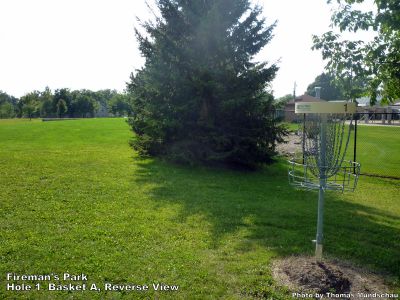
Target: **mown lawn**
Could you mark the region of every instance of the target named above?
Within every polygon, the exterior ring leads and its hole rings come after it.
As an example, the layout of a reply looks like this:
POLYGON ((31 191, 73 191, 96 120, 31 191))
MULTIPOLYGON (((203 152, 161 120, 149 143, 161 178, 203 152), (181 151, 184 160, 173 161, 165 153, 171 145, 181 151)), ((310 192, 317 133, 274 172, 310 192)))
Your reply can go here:
MULTIPOLYGON (((288 186, 286 165, 282 161, 257 172, 245 172, 182 167, 151 159, 139 159, 127 145, 132 133, 123 119, 90 119, 53 122, 16 120, 0 122, 0 272, 1 276, 0 299, 130 299, 143 298, 178 299, 246 299, 257 298, 290 299, 290 293, 272 280, 270 265, 273 259, 294 254, 313 254, 312 240, 315 236, 317 193, 298 191, 288 186), (6 273, 25 274, 51 274, 52 281, 41 281, 40 291, 18 292, 6 291, 6 273), (46 291, 49 283, 69 284, 68 280, 55 281, 54 276, 65 273, 88 275, 88 289, 93 282, 103 290, 78 292, 46 291), (144 292, 126 292, 104 291, 104 283, 149 285, 151 290, 144 292), (180 286, 176 292, 154 291, 151 283, 161 283, 180 286)), ((324 250, 327 256, 340 258, 383 274, 388 278, 394 291, 400 292, 400 204, 399 200, 400 181, 362 177, 356 192, 347 194, 328 193, 326 201, 325 234, 326 241, 324 250)))
MULTIPOLYGON (((360 122, 357 129, 356 161, 361 164, 361 173, 367 175, 374 175, 400 178, 400 126, 378 126, 364 125, 360 122)), ((353 160, 354 156, 354 130, 352 130, 350 137, 346 159, 353 160)), ((297 131, 301 126, 300 124, 290 123, 286 123, 286 125, 290 131, 297 131)))
POLYGON ((391 176, 400 178, 400 126, 372 126, 358 125, 357 142, 357 160, 362 164, 362 173, 367 174, 378 174, 384 176, 391 176))

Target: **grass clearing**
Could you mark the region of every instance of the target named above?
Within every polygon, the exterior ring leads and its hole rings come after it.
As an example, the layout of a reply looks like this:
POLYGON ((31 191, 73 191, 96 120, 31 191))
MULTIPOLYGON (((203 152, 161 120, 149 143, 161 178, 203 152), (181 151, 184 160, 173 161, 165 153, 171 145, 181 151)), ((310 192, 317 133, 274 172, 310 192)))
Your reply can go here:
MULTIPOLYGON (((356 161, 361 164, 361 170, 362 174, 373 174, 383 176, 388 176, 400 178, 400 126, 380 126, 364 125, 361 123, 357 128, 357 148, 356 161)), ((350 137, 346 159, 353 160, 354 156, 354 131, 352 131, 350 137)), ((289 130, 293 132, 299 130, 301 125, 293 123, 286 123, 289 130)), ((348 125, 345 134, 348 134, 348 125)))
MULTIPOLYGON (((0 298, 39 299, 124 299, 141 298, 182 299, 240 299, 259 298, 290 299, 290 294, 273 281, 270 267, 272 259, 295 254, 314 254, 311 239, 315 237, 317 196, 315 192, 297 191, 288 186, 286 165, 282 161, 257 172, 244 172, 175 166, 158 160, 137 158, 127 144, 131 134, 123 119, 89 119, 60 122, 47 122, 18 120, 0 121, 0 217, 0 271, 1 277, 0 298), (9 271, 18 274, 85 273, 89 284, 96 283, 102 290, 107 282, 118 284, 143 284, 162 283, 179 285, 179 292, 161 292, 152 290, 145 292, 49 292, 44 290, 29 292, 6 292, 5 276, 9 271)), ((347 194, 327 193, 325 225, 325 251, 328 256, 340 258, 388 275, 395 291, 400 292, 400 224, 399 181, 362 177, 356 192, 347 194)), ((48 282, 43 282, 43 289, 47 287, 48 282)))
MULTIPOLYGON (((377 174, 385 176, 389 176, 400 177, 400 126, 372 126, 358 125, 357 142, 357 161, 361 162, 362 169, 362 173, 369 174, 377 174)), ((351 143, 349 149, 352 149, 354 143, 351 143)))

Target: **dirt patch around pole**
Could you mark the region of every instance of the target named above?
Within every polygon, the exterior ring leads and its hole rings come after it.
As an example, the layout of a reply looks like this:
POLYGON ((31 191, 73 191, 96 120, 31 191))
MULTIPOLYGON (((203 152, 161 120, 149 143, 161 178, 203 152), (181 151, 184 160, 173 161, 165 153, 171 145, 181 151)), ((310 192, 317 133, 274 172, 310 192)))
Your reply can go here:
POLYGON ((272 267, 273 276, 279 285, 286 286, 291 292, 291 296, 295 299, 399 299, 399 295, 391 292, 389 288, 382 277, 346 263, 335 260, 327 260, 325 259, 321 262, 317 262, 314 257, 308 257, 300 256, 298 257, 290 257, 275 261, 272 267))

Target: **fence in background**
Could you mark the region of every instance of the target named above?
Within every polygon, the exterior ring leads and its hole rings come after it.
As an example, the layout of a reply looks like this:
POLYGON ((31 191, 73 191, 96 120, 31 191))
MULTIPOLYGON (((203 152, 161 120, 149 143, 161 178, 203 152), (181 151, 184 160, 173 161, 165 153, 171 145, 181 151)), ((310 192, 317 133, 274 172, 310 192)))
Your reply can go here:
POLYGON ((379 113, 373 112, 360 112, 358 113, 357 114, 359 123, 368 124, 392 125, 400 125, 400 113, 387 113, 383 112, 379 113))

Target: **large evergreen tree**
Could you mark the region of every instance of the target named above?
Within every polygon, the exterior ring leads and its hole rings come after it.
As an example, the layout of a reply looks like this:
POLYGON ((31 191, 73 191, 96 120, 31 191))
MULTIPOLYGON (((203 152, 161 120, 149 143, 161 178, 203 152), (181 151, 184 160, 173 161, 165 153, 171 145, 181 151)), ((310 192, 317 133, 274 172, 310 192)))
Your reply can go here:
POLYGON ((274 26, 267 26, 264 18, 261 18, 261 7, 251 7, 249 0, 204 0, 200 1, 178 0, 156 0, 160 15, 156 21, 142 23, 145 33, 136 32, 141 52, 146 59, 145 66, 132 75, 128 87, 132 100, 133 116, 128 120, 136 136, 132 143, 133 147, 143 154, 166 156, 170 159, 178 162, 189 163, 197 162, 230 164, 253 167, 259 163, 270 161, 275 149, 275 142, 281 139, 284 129, 278 126, 271 113, 273 109, 272 97, 266 90, 277 70, 277 66, 253 61, 254 56, 271 40, 274 26))

